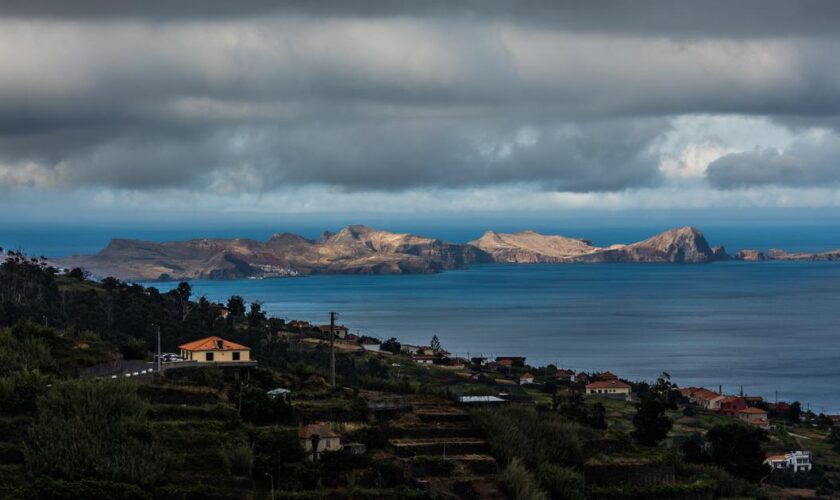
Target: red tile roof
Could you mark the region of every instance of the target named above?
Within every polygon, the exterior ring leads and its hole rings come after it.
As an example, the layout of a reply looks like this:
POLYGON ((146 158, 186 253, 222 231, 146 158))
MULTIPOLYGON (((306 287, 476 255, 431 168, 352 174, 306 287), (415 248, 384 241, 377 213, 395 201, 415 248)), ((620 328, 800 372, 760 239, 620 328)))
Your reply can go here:
POLYGON ((686 397, 690 396, 700 388, 694 387, 686 387, 688 388, 683 388, 679 389, 679 391, 681 395, 686 397))
POLYGON ((767 412, 761 409, 753 407, 749 407, 739 411, 738 413, 750 414, 759 415, 757 414, 762 414, 766 415, 767 412))
POLYGON ((246 346, 222 339, 221 337, 216 336, 213 336, 180 345, 179 349, 190 351, 210 351, 233 350, 250 350, 250 348, 246 346), (222 341, 222 348, 217 347, 217 341, 222 341))
POLYGON ((710 390, 704 388, 700 388, 692 394, 692 397, 696 397, 700 399, 707 400, 713 400, 721 395, 710 390))
POLYGON ((620 388, 624 388, 629 389, 632 387, 630 385, 620 381, 616 380, 610 380, 606 381, 597 381, 586 385, 586 389, 599 389, 620 388))
POLYGON ((338 438, 340 436, 329 428, 320 424, 310 424, 299 429, 298 436, 301 439, 311 439, 313 435, 317 435, 321 438, 338 438))

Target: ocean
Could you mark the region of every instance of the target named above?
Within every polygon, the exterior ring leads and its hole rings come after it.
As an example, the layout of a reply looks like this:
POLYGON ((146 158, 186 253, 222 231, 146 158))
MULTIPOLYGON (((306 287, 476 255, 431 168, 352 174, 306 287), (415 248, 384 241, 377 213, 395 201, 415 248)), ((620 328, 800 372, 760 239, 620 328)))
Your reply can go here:
MULTIPOLYGON (((737 393, 800 401, 818 411, 840 412, 840 395, 835 390, 840 374, 840 336, 838 332, 838 307, 840 303, 840 263, 763 262, 757 263, 729 262, 704 265, 620 264, 562 265, 477 265, 468 270, 450 271, 433 275, 380 276, 315 276, 285 279, 193 282, 194 293, 219 302, 234 294, 262 302, 266 312, 283 318, 328 322, 328 311, 338 311, 341 322, 354 331, 384 339, 393 336, 404 342, 425 345, 436 334, 446 349, 460 356, 520 355, 534 365, 554 364, 579 370, 610 370, 632 380, 651 380, 664 370, 681 386, 697 385, 737 393)), ((175 283, 154 283, 165 291, 175 283)))
MULTIPOLYGON (((358 333, 425 345, 436 334, 446 349, 460 356, 521 355, 534 365, 554 364, 580 370, 609 370, 631 380, 651 380, 665 370, 679 386, 699 385, 729 393, 757 395, 773 400, 799 401, 817 411, 840 413, 840 394, 835 391, 840 372, 840 262, 723 262, 702 265, 634 264, 508 265, 489 264, 431 275, 364 276, 316 276, 267 280, 193 281, 194 293, 215 301, 225 301, 230 295, 240 295, 249 301, 261 301, 266 312, 285 318, 327 322, 329 310, 340 313, 339 321, 358 333)), ((790 250, 824 250, 840 246, 840 232, 835 225, 815 228, 807 225, 784 225, 777 228, 723 225, 703 228, 711 244, 725 243, 731 251, 748 247, 767 248, 776 246, 790 250)), ((0 244, 13 244, 52 256, 99 248, 113 234, 104 229, 72 232, 75 236, 60 242, 56 236, 30 229, 28 239, 0 230, 0 244)), ((578 228, 560 233, 593 238, 598 244, 639 239, 666 228, 637 226, 617 228, 578 228)), ((174 231, 141 230, 118 235, 172 240, 174 231)), ((449 227, 451 241, 465 241, 482 233, 480 229, 462 232, 449 227)), ((250 228, 237 235, 264 238, 273 231, 267 228, 250 228)), ((165 291, 174 283, 149 283, 165 291)), ((198 235, 185 230, 179 239, 198 235)), ((237 234, 234 227, 223 234, 237 234)))

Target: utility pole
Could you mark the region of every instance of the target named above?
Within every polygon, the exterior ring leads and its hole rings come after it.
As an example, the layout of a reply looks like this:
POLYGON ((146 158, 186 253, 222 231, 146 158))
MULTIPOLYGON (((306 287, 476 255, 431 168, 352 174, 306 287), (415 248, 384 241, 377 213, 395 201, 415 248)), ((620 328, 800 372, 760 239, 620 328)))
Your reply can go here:
POLYGON ((330 312, 330 382, 332 387, 335 387, 336 380, 335 379, 335 320, 337 316, 337 312, 330 312))
POLYGON ((155 325, 156 329, 157 337, 157 372, 160 373, 161 371, 161 340, 160 329, 159 325, 155 325))

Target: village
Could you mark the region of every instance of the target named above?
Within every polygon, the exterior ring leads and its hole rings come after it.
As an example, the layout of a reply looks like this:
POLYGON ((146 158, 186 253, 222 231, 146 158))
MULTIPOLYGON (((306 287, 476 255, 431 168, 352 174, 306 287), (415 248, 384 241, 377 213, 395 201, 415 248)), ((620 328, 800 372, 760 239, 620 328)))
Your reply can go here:
MULTIPOLYGON (((494 444, 486 437, 481 415, 507 408, 532 408, 540 412, 555 412, 574 401, 586 408, 602 412, 606 434, 595 440, 611 453, 588 453, 583 465, 585 484, 592 491, 685 487, 673 465, 656 453, 634 451, 632 446, 610 442, 617 438, 609 433, 633 429, 633 410, 650 386, 646 382, 629 381, 610 371, 586 372, 554 367, 531 367, 523 356, 466 357, 452 356, 434 335, 429 345, 402 344, 394 338, 383 340, 353 334, 347 326, 292 320, 274 335, 292 350, 310 349, 328 353, 331 367, 330 380, 312 375, 307 382, 318 385, 319 391, 293 384, 265 387, 265 396, 294 408, 300 422, 295 432, 306 461, 317 462, 333 455, 387 457, 407 463, 414 483, 435 492, 457 491, 460 498, 502 498, 491 477, 499 473, 494 444), (353 356, 357 365, 376 366, 388 379, 374 384, 370 379, 360 384, 372 386, 354 391, 366 406, 346 413, 339 410, 346 396, 335 380, 335 353, 353 356), (373 443, 358 431, 359 426, 389 429, 373 443), (620 461, 611 458, 617 448, 620 461)), ((769 439, 762 445, 766 473, 807 474, 827 451, 823 445, 813 454, 809 446, 817 443, 817 434, 799 429, 816 429, 819 418, 840 425, 840 419, 801 411, 797 403, 767 402, 760 396, 722 394, 703 387, 679 388, 667 379, 668 397, 674 402, 667 415, 675 422, 663 446, 681 453, 709 427, 729 422, 760 430, 769 439)), ((248 346, 214 336, 179 345, 179 353, 157 354, 164 377, 185 370, 211 367, 234 371, 237 379, 250 377, 250 369, 258 366, 248 346)), ((141 371, 119 375, 136 378, 148 372, 141 371)))

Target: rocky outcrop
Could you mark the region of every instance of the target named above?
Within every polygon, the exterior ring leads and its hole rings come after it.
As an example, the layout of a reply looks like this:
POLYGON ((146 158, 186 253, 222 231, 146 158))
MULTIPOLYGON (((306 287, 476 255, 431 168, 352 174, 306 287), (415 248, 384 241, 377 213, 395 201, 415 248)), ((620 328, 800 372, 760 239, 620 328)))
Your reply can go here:
POLYGON ((775 260, 808 261, 835 261, 840 260, 840 249, 826 252, 813 253, 805 252, 795 252, 791 253, 778 249, 772 249, 767 252, 768 259, 775 260))
POLYGON ((320 241, 311 241, 290 233, 276 234, 266 242, 243 239, 198 239, 181 242, 158 243, 133 240, 113 240, 105 249, 94 255, 69 257, 60 262, 64 267, 83 267, 98 276, 113 276, 130 280, 182 279, 223 279, 256 278, 319 274, 379 274, 432 273, 447 269, 462 268, 474 262, 489 262, 493 259, 484 252, 472 246, 446 243, 441 240, 377 230, 363 226, 349 226, 335 234, 325 234, 320 241))
MULTIPOLYGON (((698 263, 730 259, 723 247, 711 248, 702 234, 691 226, 670 230, 638 243, 598 247, 586 240, 526 231, 510 234, 488 231, 480 238, 468 244, 454 244, 435 239, 404 233, 394 233, 352 224, 336 233, 324 233, 316 242, 288 233, 276 234, 267 241, 244 239, 201 239, 163 243, 116 239, 98 254, 69 257, 58 262, 60 266, 85 268, 97 276, 112 276, 127 280, 259 278, 316 274, 387 274, 432 273, 448 269, 464 268, 475 263, 493 262, 512 263, 637 262, 698 263)), ((821 259, 840 258, 840 252, 820 254, 821 259)), ((799 259, 798 254, 785 254, 784 258, 799 259)))
POLYGON ((544 235, 531 231, 525 231, 513 234, 502 234, 490 231, 471 243, 490 254, 498 262, 527 263, 549 262, 553 263, 574 262, 651 262, 698 263, 730 259, 722 247, 712 249, 699 231, 691 227, 685 227, 667 231, 641 242, 625 245, 614 245, 603 248, 594 246, 588 241, 574 238, 544 235))
POLYGON ((752 249, 744 249, 737 252, 735 256, 735 260, 750 261, 762 261, 767 260, 767 256, 762 252, 758 250, 752 249))
POLYGON ((701 263, 722 260, 722 256, 710 247, 702 233, 695 228, 686 226, 681 228, 669 230, 641 242, 623 246, 616 246, 597 252, 579 257, 576 261, 593 262, 657 262, 680 263, 701 263))
POLYGON ((496 262, 517 263, 546 263, 569 262, 578 256, 600 250, 584 240, 555 235, 545 235, 532 231, 524 231, 512 234, 498 233, 494 231, 488 231, 480 238, 469 243, 489 254, 496 262))

